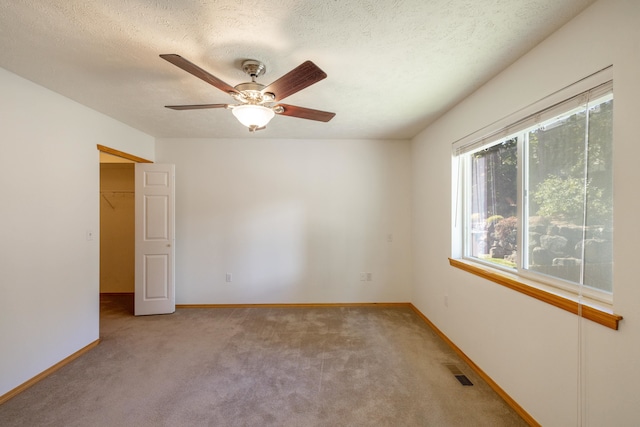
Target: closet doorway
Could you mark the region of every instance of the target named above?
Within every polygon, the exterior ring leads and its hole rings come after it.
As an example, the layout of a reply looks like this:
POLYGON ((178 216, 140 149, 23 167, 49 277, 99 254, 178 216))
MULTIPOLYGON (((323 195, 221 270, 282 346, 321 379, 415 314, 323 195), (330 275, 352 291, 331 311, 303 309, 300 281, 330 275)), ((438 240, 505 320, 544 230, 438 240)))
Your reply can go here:
POLYGON ((133 302, 135 290, 135 163, 151 163, 150 161, 110 148, 98 145, 100 154, 100 297, 113 296, 118 296, 131 301, 131 313, 133 316, 133 302))

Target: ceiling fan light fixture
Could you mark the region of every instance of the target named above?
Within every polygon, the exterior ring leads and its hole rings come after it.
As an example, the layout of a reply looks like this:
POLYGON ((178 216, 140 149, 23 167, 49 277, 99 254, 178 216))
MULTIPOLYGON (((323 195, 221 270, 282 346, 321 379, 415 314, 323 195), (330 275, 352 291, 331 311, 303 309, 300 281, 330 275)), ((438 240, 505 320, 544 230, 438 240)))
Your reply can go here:
POLYGON ((275 114, 272 109, 264 106, 251 104, 235 106, 232 110, 233 115, 245 126, 250 129, 254 129, 261 128, 267 125, 274 116, 275 114))

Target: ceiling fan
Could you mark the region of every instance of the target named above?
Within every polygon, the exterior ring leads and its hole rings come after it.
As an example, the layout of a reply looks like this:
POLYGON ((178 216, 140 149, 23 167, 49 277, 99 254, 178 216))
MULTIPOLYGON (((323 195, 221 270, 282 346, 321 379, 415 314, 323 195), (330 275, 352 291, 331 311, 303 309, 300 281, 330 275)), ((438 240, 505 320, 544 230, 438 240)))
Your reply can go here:
POLYGON ((251 77, 251 82, 241 83, 233 87, 177 54, 162 54, 160 57, 230 95, 236 100, 235 104, 169 105, 165 107, 176 110, 219 108, 231 109, 235 117, 252 132, 264 129, 269 122, 276 114, 318 121, 327 122, 334 117, 335 113, 328 112, 280 103, 281 100, 327 77, 325 73, 311 61, 305 62, 267 86, 255 82, 257 78, 265 73, 266 69, 264 64, 256 60, 245 60, 242 64, 243 71, 251 77))

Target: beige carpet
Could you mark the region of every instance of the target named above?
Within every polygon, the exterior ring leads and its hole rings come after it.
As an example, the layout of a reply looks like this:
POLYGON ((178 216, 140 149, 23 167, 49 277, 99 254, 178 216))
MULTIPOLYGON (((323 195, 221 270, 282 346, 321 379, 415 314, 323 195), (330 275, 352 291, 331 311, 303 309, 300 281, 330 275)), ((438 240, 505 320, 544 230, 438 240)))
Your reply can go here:
POLYGON ((173 315, 132 317, 130 299, 108 296, 101 300, 101 345, 29 389, 0 406, 0 426, 238 426, 517 426, 526 424, 432 332, 412 310, 404 307, 180 309, 173 315), (462 386, 445 364, 456 364, 475 385, 462 386))

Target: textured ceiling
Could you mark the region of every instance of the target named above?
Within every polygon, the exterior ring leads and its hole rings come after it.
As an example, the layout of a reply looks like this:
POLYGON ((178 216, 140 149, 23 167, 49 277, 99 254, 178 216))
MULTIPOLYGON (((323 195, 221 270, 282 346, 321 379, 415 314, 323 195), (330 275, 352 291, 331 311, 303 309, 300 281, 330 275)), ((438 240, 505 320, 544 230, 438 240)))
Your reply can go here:
POLYGON ((230 103, 233 98, 158 57, 165 52, 179 54, 233 86, 248 80, 239 67, 243 59, 258 59, 266 64, 267 73, 258 80, 267 85, 306 60, 311 60, 328 74, 328 78, 287 98, 285 103, 337 113, 329 124, 277 115, 265 130, 254 135, 260 138, 358 138, 405 139, 413 136, 596 0, 223 0, 0 0, 0 66, 155 137, 248 137, 248 131, 235 120, 230 111, 224 109, 177 111, 164 108, 164 104, 230 103))

